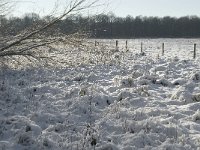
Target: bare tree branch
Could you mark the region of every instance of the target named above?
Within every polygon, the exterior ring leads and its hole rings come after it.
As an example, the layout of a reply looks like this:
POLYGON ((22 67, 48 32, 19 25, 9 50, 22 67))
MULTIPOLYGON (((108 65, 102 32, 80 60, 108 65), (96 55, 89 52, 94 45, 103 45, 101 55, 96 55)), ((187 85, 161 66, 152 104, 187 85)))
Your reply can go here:
POLYGON ((80 4, 82 4, 87 0, 76 0, 74 1, 76 2, 70 1, 73 2, 73 3, 69 10, 64 12, 62 15, 54 19, 54 20, 40 28, 21 38, 17 40, 16 41, 9 44, 8 45, 1 48, 0 47, 0 52, 1 52, 11 47, 19 44, 23 41, 30 38, 31 37, 44 30, 56 23, 60 20, 64 18, 64 17, 68 15, 72 12, 75 11, 79 11, 87 8, 91 6, 91 5, 95 3, 93 1, 91 4, 87 5, 87 7, 86 6, 82 7, 78 7, 82 5, 80 4))
MULTIPOLYGON (((53 48, 55 44, 69 45, 73 47, 82 47, 86 46, 83 43, 84 39, 88 36, 88 34, 80 32, 78 32, 73 34, 51 37, 52 36, 47 36, 44 34, 49 28, 55 26, 53 25, 57 23, 66 17, 70 15, 92 7, 98 0, 92 0, 94 1, 90 2, 87 0, 72 0, 60 16, 54 18, 48 22, 47 22, 42 26, 38 26, 34 27, 34 29, 25 30, 15 36, 3 37, 0 38, 0 61, 1 61, 5 60, 1 58, 11 59, 19 64, 21 63, 17 62, 23 60, 21 59, 17 59, 19 56, 19 58, 23 57, 27 60, 31 62, 31 60, 35 60, 39 61, 43 59, 45 61, 44 62, 49 60, 49 62, 60 62, 64 63, 63 57, 62 59, 59 54, 65 55, 70 54, 72 50, 67 51, 66 49, 59 49, 53 48), (53 53, 48 52, 53 49, 53 53), (60 58, 61 60, 57 59, 60 58)), ((10 0, 0 0, 0 13, 2 10, 2 12, 6 10, 10 4, 10 0)), ((80 54, 82 49, 77 49, 79 54, 80 54)), ((78 52, 72 52, 76 54, 78 52)))

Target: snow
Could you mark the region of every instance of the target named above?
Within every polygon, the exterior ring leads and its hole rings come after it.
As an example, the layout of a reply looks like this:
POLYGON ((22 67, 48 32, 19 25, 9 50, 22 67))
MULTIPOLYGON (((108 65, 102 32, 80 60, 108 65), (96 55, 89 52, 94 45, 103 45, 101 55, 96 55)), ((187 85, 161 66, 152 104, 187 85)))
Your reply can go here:
MULTIPOLYGON (((200 141, 200 67, 199 58, 193 60, 191 56, 188 60, 184 57, 176 55, 176 46, 186 42, 193 43, 193 40, 183 39, 183 41, 175 39, 168 39, 168 43, 173 42, 178 44, 170 46, 175 50, 163 56, 157 57, 153 50, 150 57, 148 49, 144 53, 147 55, 140 54, 140 49, 136 50, 130 48, 128 52, 124 52, 123 58, 119 63, 84 65, 78 67, 52 68, 33 68, 21 69, 1 68, 0 73, 0 150, 41 150, 45 149, 56 150, 77 150, 81 149, 92 150, 134 150, 143 149, 147 150, 166 149, 170 150, 181 149, 199 149, 200 141)), ((145 40, 158 46, 161 39, 155 40, 145 40)))

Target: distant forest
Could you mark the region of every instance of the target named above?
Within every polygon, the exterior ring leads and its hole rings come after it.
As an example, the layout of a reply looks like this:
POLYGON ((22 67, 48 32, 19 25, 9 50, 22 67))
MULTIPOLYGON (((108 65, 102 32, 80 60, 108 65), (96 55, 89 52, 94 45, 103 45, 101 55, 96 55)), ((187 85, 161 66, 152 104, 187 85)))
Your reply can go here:
MULTIPOLYGON (((80 30, 89 33, 91 38, 152 38, 169 38, 196 37, 194 38, 200 37, 200 18, 196 16, 187 16, 178 18, 172 17, 168 17, 170 16, 160 18, 158 17, 145 17, 141 16, 133 17, 129 16, 125 17, 117 17, 111 13, 107 15, 103 14, 88 17, 84 17, 80 15, 78 16, 71 16, 59 22, 50 30, 49 30, 48 34, 68 34, 76 32, 80 30)), ((31 30, 32 26, 39 26, 53 19, 52 17, 48 16, 42 18, 38 15, 34 13, 23 15, 25 16, 21 18, 15 17, 5 18, 4 16, 0 16, 0 36, 11 35, 15 35, 20 31, 26 31, 31 30)))

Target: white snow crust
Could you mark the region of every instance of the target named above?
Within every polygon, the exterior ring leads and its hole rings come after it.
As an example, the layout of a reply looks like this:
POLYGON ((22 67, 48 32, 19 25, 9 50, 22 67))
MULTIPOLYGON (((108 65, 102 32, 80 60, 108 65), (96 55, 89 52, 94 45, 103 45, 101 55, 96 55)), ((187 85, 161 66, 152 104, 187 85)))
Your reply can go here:
POLYGON ((148 55, 141 55, 139 51, 130 50, 124 54, 124 59, 118 64, 112 63, 108 64, 86 65, 82 65, 78 67, 54 68, 50 69, 44 68, 15 69, 1 68, 0 73, 0 150, 95 150, 163 150, 190 150, 188 149, 200 150, 200 59, 187 59, 183 57, 175 55, 177 50, 175 46, 174 48, 167 56, 151 57, 148 55))

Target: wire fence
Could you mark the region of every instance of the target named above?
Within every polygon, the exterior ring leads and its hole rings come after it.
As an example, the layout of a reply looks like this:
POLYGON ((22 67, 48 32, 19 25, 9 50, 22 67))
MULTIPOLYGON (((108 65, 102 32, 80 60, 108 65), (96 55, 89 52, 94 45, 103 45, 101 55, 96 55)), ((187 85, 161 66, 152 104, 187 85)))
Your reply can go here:
POLYGON ((117 49, 120 51, 128 51, 133 53, 139 53, 144 52, 146 56, 155 57, 159 57, 163 55, 168 58, 173 57, 177 57, 180 59, 193 59, 200 58, 200 39, 94 39, 94 42, 96 46, 100 44, 104 45, 108 48, 117 49))

